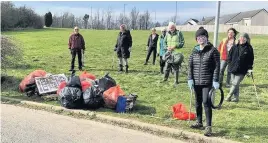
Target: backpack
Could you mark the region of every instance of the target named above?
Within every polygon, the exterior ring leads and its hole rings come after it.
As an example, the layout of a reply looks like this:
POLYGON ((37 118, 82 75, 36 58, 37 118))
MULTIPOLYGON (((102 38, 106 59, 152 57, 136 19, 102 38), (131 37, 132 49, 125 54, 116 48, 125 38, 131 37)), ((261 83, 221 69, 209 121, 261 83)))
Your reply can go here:
POLYGON ((108 75, 110 73, 107 73, 103 78, 99 79, 97 84, 99 85, 100 90, 104 92, 105 91, 112 87, 116 86, 116 82, 113 78, 108 75))
POLYGON ((83 94, 83 101, 86 107, 92 109, 96 109, 102 107, 104 103, 102 95, 102 93, 98 87, 97 85, 93 86, 92 86, 86 90, 83 94))
POLYGON ((71 109, 78 108, 82 106, 82 101, 81 99, 82 93, 81 89, 74 87, 65 87, 60 91, 59 96, 59 100, 61 104, 61 106, 65 107, 66 108, 71 109))

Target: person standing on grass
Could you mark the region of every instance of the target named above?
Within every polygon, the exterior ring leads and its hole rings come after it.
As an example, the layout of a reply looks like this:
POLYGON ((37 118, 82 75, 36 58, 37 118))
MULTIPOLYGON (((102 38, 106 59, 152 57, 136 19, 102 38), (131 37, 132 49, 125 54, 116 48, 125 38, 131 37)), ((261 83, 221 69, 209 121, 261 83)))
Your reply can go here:
MULTIPOLYGON (((168 28, 169 30, 166 35, 164 39, 164 46, 168 51, 169 52, 173 54, 176 54, 180 53, 180 48, 182 48, 183 47, 185 42, 184 39, 182 32, 176 29, 176 25, 172 22, 169 22, 168 28)), ((174 70, 175 74, 175 80, 174 85, 175 85, 179 84, 178 80, 179 76, 179 69, 180 65, 179 64, 175 64, 166 62, 164 69, 164 78, 163 82, 166 82, 168 80, 169 74, 172 68, 174 70)))
POLYGON ((84 53, 85 49, 85 42, 83 36, 79 33, 79 29, 76 25, 76 27, 74 27, 74 32, 69 38, 69 44, 68 44, 70 52, 71 52, 72 58, 71 63, 71 67, 69 71, 73 71, 74 70, 74 66, 75 60, 76 55, 78 55, 78 62, 80 72, 82 69, 82 49, 84 53))
POLYGON ((203 28, 199 28, 196 33, 195 36, 198 45, 194 47, 193 51, 189 58, 188 84, 189 88, 195 91, 196 106, 197 122, 191 125, 190 127, 196 129, 203 129, 202 116, 202 101, 205 109, 206 121, 206 125, 207 123, 206 129, 204 135, 207 136, 211 136, 212 132, 212 110, 211 101, 209 97, 209 92, 212 88, 219 89, 219 83, 220 61, 220 55, 218 51, 208 40, 208 32, 203 28))
POLYGON ((163 57, 167 50, 164 46, 164 40, 166 33, 166 28, 165 28, 161 30, 162 34, 158 39, 157 51, 157 55, 160 56, 160 73, 163 74, 164 74, 163 68, 164 70, 165 63, 162 58, 163 58, 163 57))
POLYGON ((159 35, 156 33, 156 29, 154 28, 152 28, 152 34, 150 34, 148 40, 147 45, 148 51, 145 63, 143 64, 146 65, 148 64, 148 61, 152 52, 153 52, 153 65, 155 65, 156 56, 157 52, 157 43, 159 35))
MULTIPOLYGON (((224 72, 227 66, 227 60, 228 54, 231 49, 235 44, 236 40, 236 36, 238 32, 233 28, 229 28, 228 31, 228 37, 223 39, 218 48, 218 50, 220 53, 221 60, 220 73, 220 79, 219 81, 221 87, 223 84, 223 82, 224 72)), ((230 87, 230 85, 231 73, 227 71, 227 76, 226 83, 226 87, 230 87)))
POLYGON ((124 66, 125 64, 126 69, 126 73, 128 73, 129 66, 128 63, 128 58, 130 58, 130 54, 132 47, 132 37, 129 30, 126 29, 126 25, 124 24, 123 23, 120 27, 120 31, 117 38, 117 42, 114 49, 117 53, 118 58, 119 62, 119 72, 122 72, 123 70, 123 64, 124 66), (123 63, 123 59, 124 61, 124 65, 123 63))
POLYGON ((232 83, 229 94, 228 95, 225 100, 229 102, 231 101, 233 102, 238 102, 239 100, 239 86, 242 81, 244 77, 247 73, 250 75, 252 74, 253 64, 254 60, 254 56, 253 49, 250 42, 250 38, 248 34, 246 33, 242 33, 239 38, 238 43, 238 44, 231 49, 228 56, 228 63, 229 69, 228 69, 231 74, 231 79, 232 83), (234 96, 235 97, 231 100, 232 96, 234 96))

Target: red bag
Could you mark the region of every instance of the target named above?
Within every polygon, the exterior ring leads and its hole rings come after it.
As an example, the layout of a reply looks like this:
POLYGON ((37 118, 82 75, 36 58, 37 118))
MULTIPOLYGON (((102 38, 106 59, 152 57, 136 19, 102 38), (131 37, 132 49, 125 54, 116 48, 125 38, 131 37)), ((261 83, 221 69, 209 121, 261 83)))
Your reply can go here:
POLYGON ((59 95, 59 94, 64 87, 66 87, 66 83, 67 85, 66 81, 64 81, 60 83, 57 91, 57 95, 59 95))
POLYGON ((83 92, 87 90, 88 88, 92 86, 92 84, 88 81, 81 81, 82 91, 83 92))
MULTIPOLYGON (((173 118, 175 118, 181 120, 188 120, 189 118, 189 113, 186 108, 184 104, 180 103, 179 103, 175 105, 173 105, 173 118)), ((195 120, 196 116, 195 113, 190 113, 190 120, 195 120)))
POLYGON ((23 79, 19 85, 19 90, 22 92, 24 92, 24 90, 26 87, 26 85, 35 83, 35 77, 45 77, 46 75, 46 71, 42 70, 36 70, 30 73, 30 74, 23 79))
POLYGON ((85 81, 83 80, 89 79, 96 80, 96 76, 92 74, 85 71, 81 73, 79 77, 80 77, 80 81, 85 81))
POLYGON ((103 93, 103 95, 104 101, 106 106, 110 108, 115 108, 116 106, 117 100, 119 96, 124 96, 125 94, 123 90, 121 89, 119 85, 118 85, 114 87, 112 87, 110 88, 103 93))

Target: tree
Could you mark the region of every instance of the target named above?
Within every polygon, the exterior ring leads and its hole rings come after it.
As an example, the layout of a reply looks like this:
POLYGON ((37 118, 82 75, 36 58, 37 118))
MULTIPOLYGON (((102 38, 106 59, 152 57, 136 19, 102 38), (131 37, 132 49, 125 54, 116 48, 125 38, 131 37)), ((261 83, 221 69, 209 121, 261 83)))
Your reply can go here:
POLYGON ((84 23, 84 27, 86 30, 88 25, 89 15, 87 14, 85 14, 83 18, 84 23))
POLYGON ((131 28, 133 29, 137 29, 137 24, 139 13, 137 9, 136 8, 135 6, 130 13, 130 20, 131 28))
POLYGON ((158 22, 156 22, 155 25, 155 27, 161 27, 161 24, 158 22))
POLYGON ((51 12, 49 12, 45 14, 45 25, 46 27, 50 27, 52 25, 53 21, 51 12))
POLYGON ((148 10, 147 10, 144 15, 145 17, 145 28, 147 31, 150 21, 150 14, 148 10))

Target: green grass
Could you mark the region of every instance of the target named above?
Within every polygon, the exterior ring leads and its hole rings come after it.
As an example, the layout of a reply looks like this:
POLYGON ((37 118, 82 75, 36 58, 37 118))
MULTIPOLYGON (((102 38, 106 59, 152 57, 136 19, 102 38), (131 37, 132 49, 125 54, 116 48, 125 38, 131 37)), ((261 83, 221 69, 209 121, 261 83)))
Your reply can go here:
MULTIPOLYGON (((132 114, 118 114, 108 109, 99 109, 97 112, 110 115, 139 120, 145 122, 168 126, 175 128, 182 128, 186 130, 201 133, 203 132, 189 129, 186 121, 172 120, 172 105, 181 102, 185 104, 189 107, 189 101, 190 93, 187 86, 187 79, 185 74, 181 74, 179 87, 175 88, 173 86, 174 76, 171 76, 169 82, 165 84, 160 83, 163 77, 159 72, 159 65, 152 66, 152 56, 149 65, 145 66, 143 64, 145 59, 146 53, 145 49, 149 31, 132 31, 133 43, 133 48, 129 62, 130 70, 130 74, 121 74, 117 73, 117 66, 112 70, 113 49, 117 37, 118 31, 94 31, 81 29, 81 32, 86 42, 86 70, 94 74, 100 78, 108 71, 126 93, 137 93, 139 97, 136 109, 132 114)), ((268 36, 252 35, 252 43, 255 55, 254 70, 255 80, 263 111, 258 106, 251 80, 246 77, 242 83, 240 101, 238 104, 234 103, 224 103, 221 110, 213 110, 213 132, 219 137, 245 142, 268 142, 268 70, 268 59, 267 54, 268 36), (247 140, 243 135, 250 136, 247 140)), ((9 76, 13 76, 14 80, 2 83, 2 96, 9 96, 32 100, 24 96, 18 92, 18 84, 29 73, 36 69, 43 69, 48 72, 56 74, 63 73, 70 75, 68 71, 71 59, 67 44, 69 36, 73 29, 44 29, 42 30, 34 30, 11 32, 4 32, 3 35, 10 35, 16 38, 20 42, 23 47, 24 56, 23 61, 18 61, 16 66, 9 68, 7 72, 9 76)), ((188 62, 188 57, 193 47, 196 43, 194 38, 195 32, 183 32, 186 41, 185 46, 182 50, 188 62)), ((59 104, 55 101, 49 101, 48 104, 59 104)), ((219 39, 223 38, 226 34, 220 34, 219 39)), ((226 95, 229 89, 224 88, 226 95)), ((210 33, 211 40, 214 34, 210 33)))

